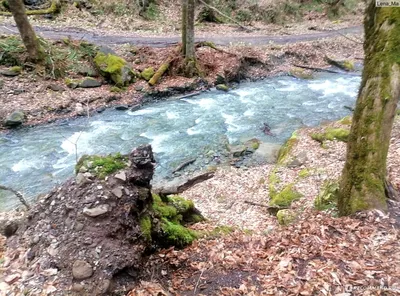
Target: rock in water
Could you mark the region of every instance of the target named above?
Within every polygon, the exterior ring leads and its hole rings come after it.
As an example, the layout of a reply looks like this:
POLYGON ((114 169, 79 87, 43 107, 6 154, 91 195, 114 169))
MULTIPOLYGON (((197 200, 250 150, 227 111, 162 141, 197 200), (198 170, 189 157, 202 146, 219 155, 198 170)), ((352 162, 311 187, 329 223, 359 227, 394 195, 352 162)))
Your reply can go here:
POLYGON ((8 127, 16 127, 24 123, 25 115, 23 111, 14 111, 7 117, 4 123, 5 126, 8 127))

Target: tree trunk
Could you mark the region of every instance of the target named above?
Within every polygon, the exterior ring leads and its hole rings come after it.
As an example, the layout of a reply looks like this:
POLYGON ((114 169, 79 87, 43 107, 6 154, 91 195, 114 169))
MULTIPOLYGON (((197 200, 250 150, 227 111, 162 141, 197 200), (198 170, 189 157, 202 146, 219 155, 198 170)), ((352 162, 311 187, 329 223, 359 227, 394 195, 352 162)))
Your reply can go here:
POLYGON ((13 16, 21 36, 21 37, 29 55, 29 60, 36 62, 43 60, 44 56, 35 33, 31 25, 30 24, 25 11, 25 7, 22 0, 8 0, 10 10, 13 16))
POLYGON ((188 0, 182 0, 182 21, 181 27, 182 25, 181 31, 182 29, 182 53, 185 58, 186 54, 187 38, 187 34, 188 8, 188 0))
POLYGON ((188 5, 187 16, 187 23, 186 44, 186 53, 185 57, 187 61, 193 61, 195 58, 194 34, 194 28, 195 16, 194 18, 195 12, 195 5, 194 0, 187 0, 188 5))
POLYGON ((364 23, 365 31, 365 40, 364 44, 365 60, 362 82, 357 101, 351 128, 347 149, 346 163, 342 174, 338 196, 338 207, 340 215, 348 215, 362 210, 375 209, 387 210, 385 191, 386 161, 390 139, 391 131, 400 94, 400 9, 392 8, 379 8, 375 6, 375 0, 368 0, 364 23))

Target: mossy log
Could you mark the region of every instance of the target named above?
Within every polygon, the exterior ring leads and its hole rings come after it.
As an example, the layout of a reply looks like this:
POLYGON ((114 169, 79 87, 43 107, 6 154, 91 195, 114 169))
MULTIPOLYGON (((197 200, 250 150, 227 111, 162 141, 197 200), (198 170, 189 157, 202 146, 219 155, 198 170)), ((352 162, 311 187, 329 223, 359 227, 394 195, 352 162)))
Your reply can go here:
POLYGON ((168 59, 165 63, 162 64, 153 76, 149 81, 149 84, 152 86, 154 86, 165 72, 167 71, 170 66, 172 59, 168 59))
POLYGON ((353 62, 348 60, 340 61, 335 60, 330 58, 326 56, 325 59, 327 62, 329 64, 336 67, 348 72, 350 71, 354 71, 354 64, 353 62))
MULTIPOLYGON (((32 10, 26 10, 26 14, 29 15, 36 15, 51 14, 55 14, 59 12, 60 11, 60 7, 61 5, 59 0, 52 0, 50 7, 46 9, 32 10)), ((11 12, 5 11, 0 11, 0 15, 7 16, 12 16, 11 12)))

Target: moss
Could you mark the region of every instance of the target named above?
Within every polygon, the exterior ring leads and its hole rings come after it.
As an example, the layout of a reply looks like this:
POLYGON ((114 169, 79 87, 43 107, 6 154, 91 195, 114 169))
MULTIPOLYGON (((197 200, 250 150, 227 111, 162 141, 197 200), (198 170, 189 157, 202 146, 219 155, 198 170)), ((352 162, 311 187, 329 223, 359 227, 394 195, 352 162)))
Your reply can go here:
POLYGON ((309 169, 305 168, 300 171, 298 176, 301 178, 305 178, 309 176, 311 172, 310 171, 309 169))
POLYGON ((326 182, 325 182, 321 189, 321 192, 317 197, 314 202, 314 207, 318 210, 322 211, 336 208, 338 189, 339 191, 339 186, 338 182, 328 181, 326 182))
POLYGON ((348 71, 354 71, 355 67, 354 66, 354 62, 349 60, 346 60, 342 62, 343 68, 348 71))
POLYGON ((21 73, 22 71, 22 67, 18 66, 14 66, 9 69, 9 70, 16 73, 21 73))
POLYGON ((97 155, 85 155, 81 157, 77 164, 75 168, 75 172, 78 173, 82 166, 88 169, 89 172, 97 176, 98 178, 103 179, 108 175, 113 173, 126 167, 127 165, 128 158, 118 153, 114 155, 101 156, 97 155))
POLYGON ((275 168, 270 174, 268 178, 269 184, 269 192, 270 198, 273 198, 277 193, 276 186, 280 181, 279 177, 277 175, 277 168, 275 168))
POLYGON ((347 142, 350 132, 348 129, 338 128, 328 128, 322 133, 315 133, 311 135, 312 139, 321 143, 328 140, 331 141, 336 140, 340 141, 347 142))
POLYGON ((178 213, 182 214, 189 211, 194 209, 194 205, 193 201, 189 200, 187 200, 179 196, 171 196, 173 197, 168 197, 168 204, 170 204, 176 209, 178 213))
POLYGON ((116 93, 120 93, 125 91, 126 90, 125 88, 121 88, 116 86, 112 86, 110 89, 110 92, 116 93))
POLYGON ((146 215, 140 218, 140 227, 143 235, 147 241, 151 241, 152 239, 151 232, 152 234, 152 226, 151 219, 149 215, 146 215))
POLYGON ((235 230, 233 227, 224 225, 222 225, 215 227, 213 230, 209 231, 199 231, 198 233, 198 237, 205 237, 209 239, 212 239, 224 236, 230 234, 235 230))
POLYGON ((296 219, 296 215, 293 211, 286 209, 282 209, 284 210, 279 210, 276 215, 277 219, 279 224, 285 226, 290 224, 296 219))
POLYGON ((197 238, 197 236, 195 232, 177 223, 171 222, 168 220, 164 218, 162 218, 161 226, 163 233, 164 231, 165 236, 164 238, 168 244, 177 246, 178 247, 182 247, 191 243, 197 238))
POLYGON ((302 196, 303 195, 293 189, 293 184, 288 184, 282 191, 278 193, 273 196, 271 196, 270 205, 271 206, 287 207, 291 205, 292 202, 301 198, 302 196))
POLYGON ((400 109, 397 109, 396 111, 396 115, 399 116, 400 116, 400 109))
POLYGON ((167 71, 170 66, 170 61, 165 62, 167 63, 163 63, 153 76, 149 81, 149 84, 152 86, 154 86, 165 72, 167 71))
POLYGON ((102 76, 113 81, 118 87, 128 86, 127 85, 134 80, 135 74, 130 67, 127 66, 127 62, 122 58, 118 56, 111 54, 106 54, 102 52, 98 52, 94 59, 94 63, 99 70, 102 76))
POLYGON ((352 118, 351 116, 347 116, 338 121, 339 124, 346 125, 351 125, 352 123, 352 118))
POLYGON ((297 137, 297 133, 296 131, 292 133, 292 135, 280 149, 279 151, 278 158, 278 164, 283 164, 287 159, 290 153, 290 152, 298 141, 297 137))
MULTIPOLYGON (((36 15, 53 14, 58 13, 60 10, 61 5, 59 0, 52 0, 50 7, 46 9, 32 10, 26 10, 26 14, 29 15, 36 15)), ((0 11, 0 15, 5 15, 10 16, 13 15, 9 12, 0 11)))
POLYGON ((144 80, 148 81, 152 78, 155 73, 154 69, 153 67, 149 67, 149 68, 144 69, 141 74, 141 76, 144 80))

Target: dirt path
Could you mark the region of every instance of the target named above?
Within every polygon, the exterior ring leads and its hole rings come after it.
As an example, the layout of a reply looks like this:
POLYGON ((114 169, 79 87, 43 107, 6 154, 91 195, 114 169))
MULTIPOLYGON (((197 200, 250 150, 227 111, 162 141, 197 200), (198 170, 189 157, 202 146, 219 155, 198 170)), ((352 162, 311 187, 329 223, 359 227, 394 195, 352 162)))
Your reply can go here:
MULTIPOLYGON (((78 28, 66 28, 62 29, 46 27, 35 26, 35 30, 43 37, 53 39, 61 39, 67 37, 77 40, 83 40, 100 45, 125 44, 129 44, 138 46, 165 47, 176 45, 180 40, 180 36, 170 37, 144 37, 133 34, 129 35, 106 35, 99 33, 78 28)), ((357 34, 362 33, 362 26, 355 26, 336 30, 323 31, 315 33, 297 35, 277 36, 268 35, 250 36, 211 36, 206 39, 202 37, 195 39, 198 41, 211 41, 218 45, 225 46, 232 44, 243 43, 247 45, 266 45, 271 43, 282 44, 317 40, 325 38, 331 38, 340 36, 346 34, 357 34)), ((15 25, 3 24, 0 27, 0 34, 19 34, 15 25)))

